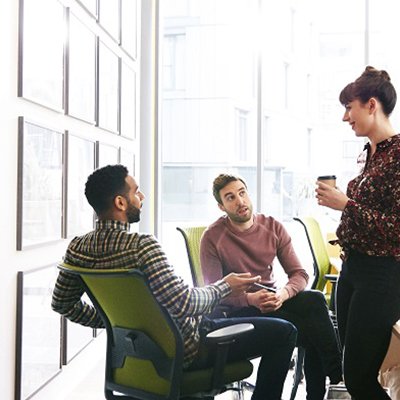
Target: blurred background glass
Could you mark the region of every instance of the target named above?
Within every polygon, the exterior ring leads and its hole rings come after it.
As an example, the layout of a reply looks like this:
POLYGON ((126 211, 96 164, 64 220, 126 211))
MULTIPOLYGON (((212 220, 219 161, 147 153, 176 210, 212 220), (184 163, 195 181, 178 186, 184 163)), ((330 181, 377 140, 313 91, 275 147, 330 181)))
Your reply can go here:
MULTIPOLYGON (((293 1, 241 0, 163 0, 160 4, 160 105, 161 224, 160 239, 168 246, 177 225, 209 224, 221 214, 212 195, 212 181, 221 171, 241 174, 247 181, 255 210, 289 223, 295 215, 315 214, 330 228, 336 226, 341 213, 318 207, 313 194, 317 175, 336 174, 338 186, 344 190, 349 179, 357 173, 357 158, 364 145, 363 139, 357 139, 349 126, 341 121, 344 110, 337 99, 341 89, 361 74, 367 64, 388 71, 396 88, 399 80, 395 47, 399 27, 395 20, 398 6, 395 1, 358 0, 329 2, 324 0, 293 1)), ((396 109, 392 119, 396 127, 399 117, 396 109)))

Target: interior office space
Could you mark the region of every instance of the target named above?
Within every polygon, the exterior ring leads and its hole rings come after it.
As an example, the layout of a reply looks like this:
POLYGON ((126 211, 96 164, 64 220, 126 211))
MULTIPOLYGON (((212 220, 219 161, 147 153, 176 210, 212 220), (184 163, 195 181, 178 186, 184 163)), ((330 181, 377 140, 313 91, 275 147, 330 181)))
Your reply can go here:
MULTIPOLYGON (((177 225, 211 222, 219 214, 209 189, 212 179, 220 171, 236 171, 246 177, 257 210, 273 215, 289 224, 293 216, 314 211, 331 230, 339 216, 314 208, 313 189, 314 176, 324 173, 336 173, 342 186, 353 172, 361 145, 341 121, 342 110, 336 99, 340 88, 360 74, 366 63, 389 70, 395 84, 400 81, 394 45, 397 33, 395 1, 360 0, 332 5, 325 1, 209 0, 1 0, 0 5, 0 99, 2 130, 0 137, 0 156, 3 216, 0 231, 1 289, 0 335, 1 339, 0 383, 3 399, 26 398, 55 374, 63 372, 62 366, 92 340, 93 332, 61 323, 48 307, 48 300, 57 265, 70 239, 91 229, 94 219, 82 194, 84 179, 95 167, 122 161, 138 178, 146 199, 140 230, 155 233, 160 239, 174 265, 182 266, 175 231, 177 225), (60 349, 62 331, 69 341, 60 349)), ((398 127, 398 112, 393 117, 398 127)))

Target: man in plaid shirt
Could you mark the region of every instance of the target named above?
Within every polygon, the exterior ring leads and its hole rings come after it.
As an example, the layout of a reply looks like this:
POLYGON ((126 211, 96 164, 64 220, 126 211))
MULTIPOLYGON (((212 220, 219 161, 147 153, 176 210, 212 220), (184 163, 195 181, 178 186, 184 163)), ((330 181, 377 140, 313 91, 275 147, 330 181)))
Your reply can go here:
MULTIPOLYGON (((118 268, 137 268, 147 277, 150 287, 159 303, 166 308, 181 330, 185 349, 184 367, 198 366, 199 361, 196 357, 202 344, 200 329, 204 315, 210 313, 224 297, 241 294, 255 282, 259 280, 259 276, 251 277, 250 273, 238 274, 230 274, 218 281, 202 288, 191 288, 179 277, 175 273, 159 243, 152 235, 128 232, 130 224, 139 221, 144 196, 141 192, 136 181, 122 165, 110 165, 95 171, 86 182, 85 195, 98 216, 95 230, 85 235, 73 239, 69 245, 64 258, 65 263, 81 267, 101 269, 118 268)), ((233 344, 237 348, 230 353, 233 359, 261 357, 266 359, 260 363, 256 388, 252 398, 279 400, 297 335, 294 325, 284 321, 262 318, 236 318, 210 321, 213 328, 244 322, 251 322, 257 328, 233 344)), ((92 328, 103 327, 103 323, 95 308, 81 300, 84 290, 75 276, 64 271, 60 271, 53 293, 52 308, 70 320, 92 328)))

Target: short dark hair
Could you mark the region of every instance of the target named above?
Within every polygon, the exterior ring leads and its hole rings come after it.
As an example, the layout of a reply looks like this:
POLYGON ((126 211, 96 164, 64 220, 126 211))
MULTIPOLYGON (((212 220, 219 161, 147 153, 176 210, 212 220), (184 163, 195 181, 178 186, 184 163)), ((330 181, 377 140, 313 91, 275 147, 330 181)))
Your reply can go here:
POLYGON ((231 182, 236 181, 241 181, 247 189, 247 185, 243 178, 242 177, 230 174, 220 174, 214 179, 213 184, 213 195, 216 200, 219 204, 223 204, 220 194, 220 190, 221 190, 227 185, 231 182))
POLYGON ((88 178, 85 187, 85 194, 88 201, 98 215, 100 215, 109 210, 116 195, 128 196, 129 186, 125 180, 128 175, 128 170, 125 166, 118 164, 115 165, 108 165, 94 171, 88 178))
POLYGON ((382 105, 384 114, 389 117, 396 105, 397 97, 396 91, 391 81, 389 74, 384 70, 378 70, 371 66, 367 66, 361 76, 354 81, 348 84, 341 92, 339 98, 341 104, 345 106, 349 103, 357 99, 363 104, 367 103, 369 99, 373 97, 377 98, 382 105))

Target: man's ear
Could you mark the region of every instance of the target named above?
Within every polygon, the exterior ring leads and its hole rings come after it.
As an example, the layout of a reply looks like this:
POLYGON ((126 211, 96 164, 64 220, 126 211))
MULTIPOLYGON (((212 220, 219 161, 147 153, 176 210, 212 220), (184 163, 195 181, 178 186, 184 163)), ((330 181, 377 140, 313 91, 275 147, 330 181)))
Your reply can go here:
POLYGON ((117 210, 121 211, 125 211, 127 207, 127 203, 126 199, 122 196, 120 195, 118 195, 114 197, 114 205, 117 209, 117 210))
POLYGON ((224 212, 226 211, 224 206, 220 203, 217 203, 220 210, 224 212))

